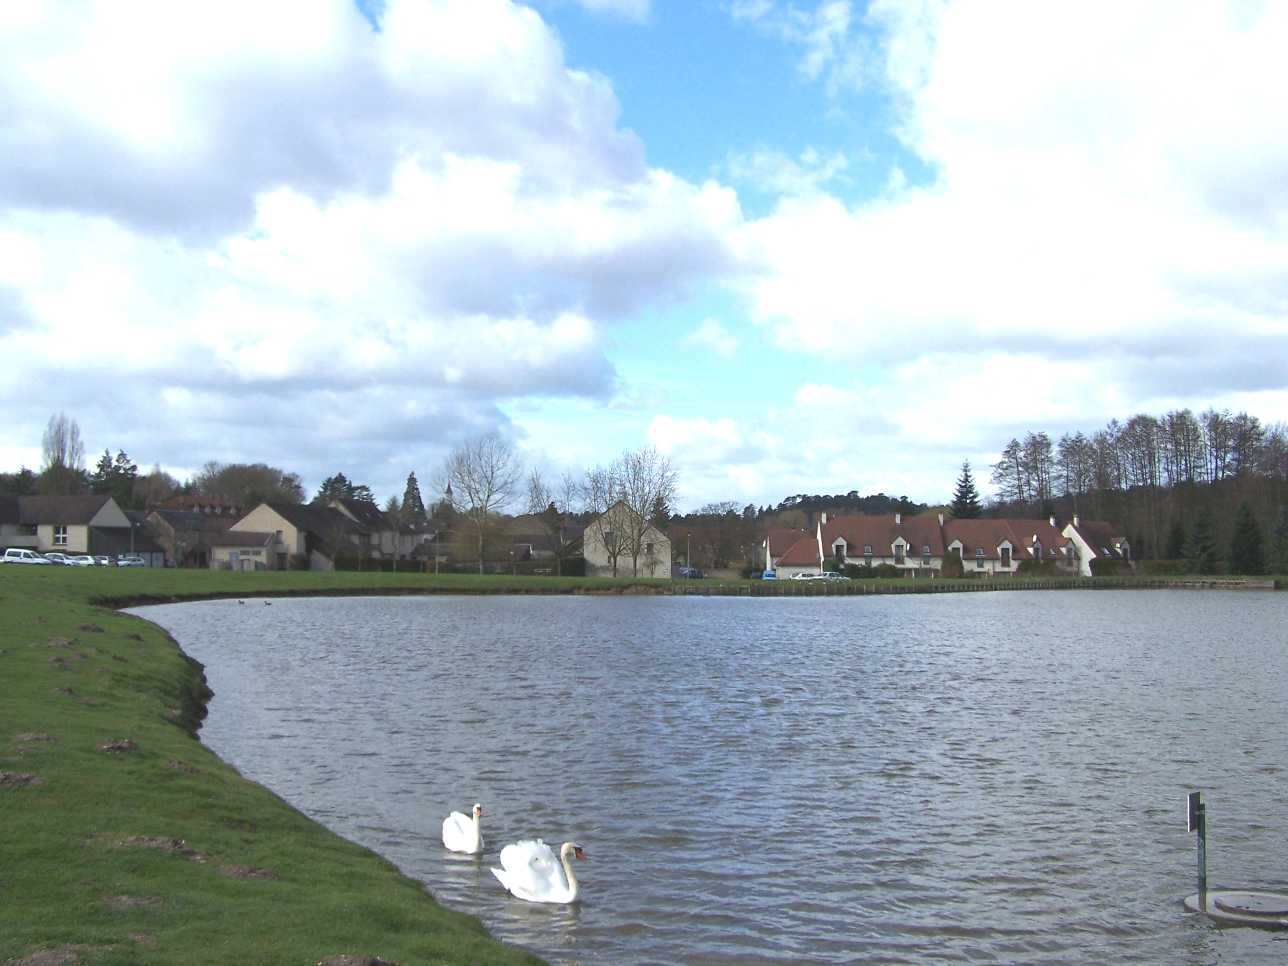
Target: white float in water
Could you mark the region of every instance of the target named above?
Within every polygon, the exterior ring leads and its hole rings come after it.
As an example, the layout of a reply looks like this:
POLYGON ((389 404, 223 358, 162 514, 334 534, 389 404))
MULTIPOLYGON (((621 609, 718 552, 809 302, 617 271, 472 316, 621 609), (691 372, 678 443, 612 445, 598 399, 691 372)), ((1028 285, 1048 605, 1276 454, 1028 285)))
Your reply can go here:
POLYGON ((1188 797, 1188 830, 1196 833, 1198 860, 1198 893, 1184 899, 1185 908, 1202 913, 1221 925, 1258 927, 1275 929, 1288 928, 1288 895, 1258 890, 1208 890, 1207 885, 1206 862, 1206 815, 1200 792, 1191 792, 1188 797))

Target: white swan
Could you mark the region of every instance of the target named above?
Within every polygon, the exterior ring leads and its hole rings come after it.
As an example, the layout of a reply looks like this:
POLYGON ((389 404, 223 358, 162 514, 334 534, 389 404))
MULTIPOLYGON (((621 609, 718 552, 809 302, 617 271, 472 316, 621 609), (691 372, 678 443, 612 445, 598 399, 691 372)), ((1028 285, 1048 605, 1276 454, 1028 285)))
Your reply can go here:
POLYGON ((444 819, 442 827, 442 838, 445 847, 452 851, 470 854, 481 854, 484 847, 484 840, 480 831, 480 819, 483 812, 481 804, 475 803, 472 810, 472 819, 457 811, 452 812, 444 819))
POLYGON ((492 868, 493 874, 512 895, 527 901, 553 903, 572 903, 578 898, 579 886, 569 861, 571 856, 584 860, 585 854, 581 847, 571 841, 563 843, 557 860, 550 847, 539 839, 516 842, 503 848, 499 858, 502 868, 492 868))

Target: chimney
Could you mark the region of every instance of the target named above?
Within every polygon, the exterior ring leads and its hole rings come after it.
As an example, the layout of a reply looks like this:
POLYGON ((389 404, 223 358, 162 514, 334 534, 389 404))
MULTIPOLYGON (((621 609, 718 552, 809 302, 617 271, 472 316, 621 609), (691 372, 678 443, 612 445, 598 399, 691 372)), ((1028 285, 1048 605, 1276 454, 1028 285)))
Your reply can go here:
POLYGON ((828 521, 828 515, 826 512, 822 512, 821 517, 821 521, 822 525, 827 525, 828 521))
POLYGON ((1056 528, 1056 519, 1054 515, 1049 516, 1049 523, 1051 527, 1056 528))
POLYGON ((900 526, 901 522, 901 513, 895 512, 895 524, 900 526))
POLYGON ((945 523, 945 519, 944 515, 941 511, 938 515, 938 522, 941 529, 945 523))

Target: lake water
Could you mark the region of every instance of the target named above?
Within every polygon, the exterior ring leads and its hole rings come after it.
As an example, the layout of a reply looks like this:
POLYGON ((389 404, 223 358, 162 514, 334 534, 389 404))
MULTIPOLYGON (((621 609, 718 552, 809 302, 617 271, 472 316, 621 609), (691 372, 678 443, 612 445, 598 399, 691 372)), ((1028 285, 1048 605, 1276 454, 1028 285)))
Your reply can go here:
POLYGON ((1288 934, 1217 928, 1180 904, 1194 890, 1195 837, 1185 831, 1184 794, 1201 788, 1208 806, 1211 885, 1288 889, 1288 752, 1283 713, 1288 675, 1288 594, 1241 591, 1077 591, 851 598, 436 597, 220 601, 139 609, 204 664, 215 695, 201 738, 222 757, 320 822, 390 858, 447 905, 479 916, 494 935, 558 962, 645 963, 1059 962, 1274 963, 1288 962, 1288 934), (488 871, 503 844, 531 836, 583 845, 582 900, 573 907, 535 906, 509 897, 488 871), (445 852, 439 836, 442 817, 482 801, 487 851, 481 860, 445 852))

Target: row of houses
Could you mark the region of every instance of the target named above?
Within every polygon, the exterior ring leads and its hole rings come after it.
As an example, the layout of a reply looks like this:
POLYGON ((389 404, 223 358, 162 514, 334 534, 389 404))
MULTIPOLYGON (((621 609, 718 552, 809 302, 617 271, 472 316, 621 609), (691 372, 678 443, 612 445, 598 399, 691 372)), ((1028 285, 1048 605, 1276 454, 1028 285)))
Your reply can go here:
MULTIPOLYGON (((156 566, 173 565, 242 570, 333 569, 338 556, 352 556, 370 560, 445 560, 442 534, 429 525, 400 525, 369 503, 336 499, 325 505, 263 502, 248 510, 189 496, 146 512, 123 511, 109 495, 0 497, 0 546, 109 555, 136 552, 156 566)), ((1131 560, 1129 541, 1104 522, 1073 520, 1061 528, 1054 519, 946 519, 943 514, 895 515, 821 517, 813 534, 797 529, 771 529, 762 544, 766 567, 783 577, 818 571, 826 565, 890 566, 913 577, 937 576, 950 556, 958 556, 966 573, 988 576, 1015 574, 1024 561, 1045 561, 1066 572, 1090 576, 1093 559, 1131 560)), ((617 504, 574 536, 585 559, 587 575, 611 574, 670 579, 672 572, 671 541, 654 526, 640 528, 625 504, 617 504), (633 549, 622 540, 625 530, 642 538, 633 549)), ((510 560, 525 560, 553 554, 535 538, 508 544, 510 560)))
POLYGON ((934 576, 942 571, 946 558, 959 557, 965 573, 985 576, 1014 575, 1025 561, 1048 562, 1058 570, 1090 577, 1092 561, 1098 558, 1131 561, 1131 544, 1108 523, 1082 520, 1077 516, 1061 528, 1055 519, 951 519, 942 513, 905 516, 898 513, 883 516, 821 516, 813 535, 801 530, 771 530, 762 545, 766 553, 766 569, 774 569, 780 578, 818 571, 831 561, 839 569, 848 565, 893 567, 911 576, 934 576))

